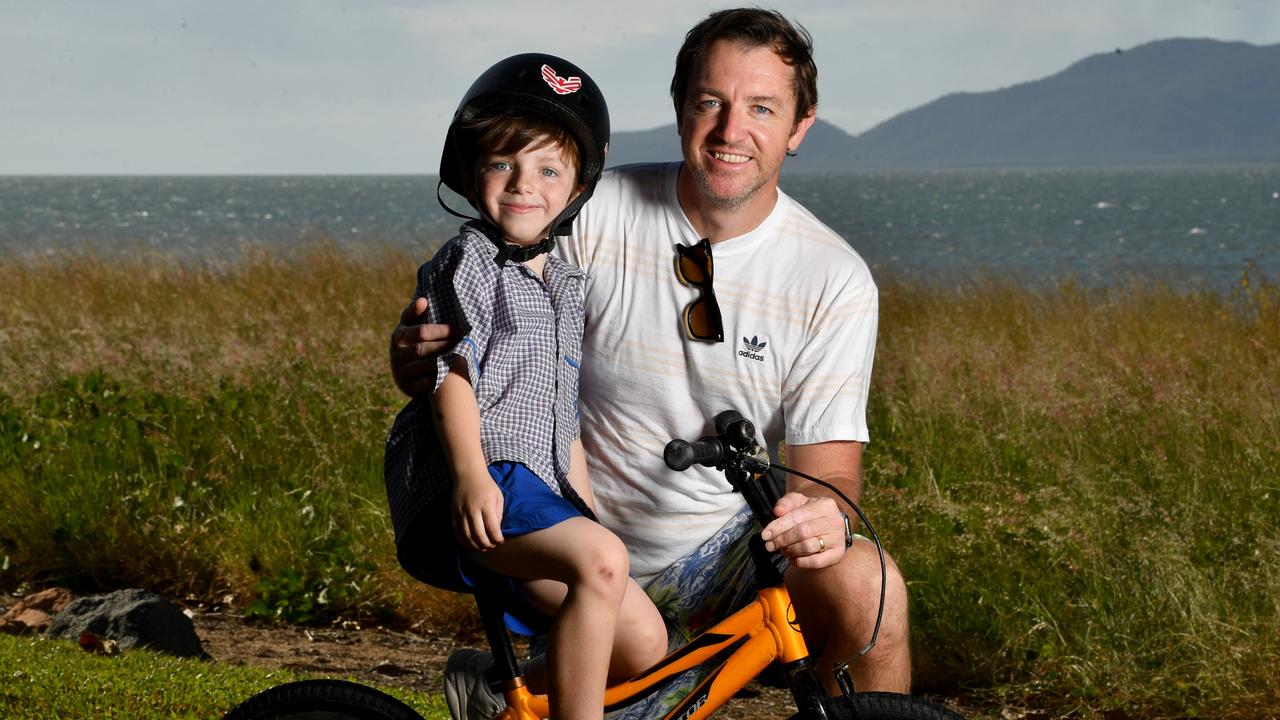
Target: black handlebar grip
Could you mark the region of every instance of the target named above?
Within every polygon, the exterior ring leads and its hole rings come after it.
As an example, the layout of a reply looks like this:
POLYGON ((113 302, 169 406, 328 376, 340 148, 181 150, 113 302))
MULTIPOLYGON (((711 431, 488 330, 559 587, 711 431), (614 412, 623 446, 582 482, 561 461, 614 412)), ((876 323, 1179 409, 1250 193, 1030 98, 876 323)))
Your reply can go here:
POLYGON ((749 452, 754 452, 755 440, 755 429, 752 423, 735 410, 726 410, 716 415, 713 421, 718 435, 731 447, 737 450, 749 452))
POLYGON ((678 439, 670 441, 664 449, 664 462, 672 470, 683 471, 695 464, 701 464, 712 467, 723 459, 723 445, 717 437, 705 437, 697 441, 691 442, 678 439))
POLYGON ((724 435, 732 422, 745 419, 737 410, 727 410, 719 413, 713 418, 713 423, 717 434, 724 435))

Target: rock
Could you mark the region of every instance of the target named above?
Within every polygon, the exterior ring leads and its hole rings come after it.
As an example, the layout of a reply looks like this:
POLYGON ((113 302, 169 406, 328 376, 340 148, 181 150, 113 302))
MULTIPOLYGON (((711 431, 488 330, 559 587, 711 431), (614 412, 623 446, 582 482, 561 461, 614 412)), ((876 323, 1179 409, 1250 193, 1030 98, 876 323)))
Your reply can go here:
POLYGON ((0 620, 0 632, 15 635, 37 634, 46 630, 52 622, 51 616, 41 610, 28 609, 20 612, 9 611, 0 620))
POLYGON ((11 634, 26 634, 43 632, 51 625, 53 615, 65 608, 71 601, 73 597, 70 591, 63 588, 51 588, 24 597, 0 617, 0 632, 11 634))
POLYGON ((374 667, 373 671, 389 677, 399 677, 415 673, 415 671, 396 664, 385 658, 374 667))
POLYGON ((120 649, 142 647, 178 656, 207 658, 190 618, 185 615, 180 607, 155 593, 140 589, 131 589, 75 600, 55 616, 47 635, 78 641, 86 633, 117 642, 120 649))

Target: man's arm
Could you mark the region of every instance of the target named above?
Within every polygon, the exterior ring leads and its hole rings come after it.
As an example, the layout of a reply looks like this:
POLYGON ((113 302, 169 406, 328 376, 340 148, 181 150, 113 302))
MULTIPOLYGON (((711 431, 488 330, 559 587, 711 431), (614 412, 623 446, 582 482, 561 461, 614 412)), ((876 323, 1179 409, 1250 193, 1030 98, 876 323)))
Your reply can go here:
MULTIPOLYGON (((790 475, 787 482, 787 492, 775 506, 774 511, 778 518, 763 529, 762 536, 768 549, 777 549, 798 568, 811 569, 825 568, 839 562, 845 552, 845 527, 842 512, 852 512, 829 490, 808 480, 790 475)), ((831 483, 856 503, 860 500, 862 486, 861 465, 864 443, 853 441, 834 441, 814 444, 787 446, 788 466, 831 483)))
POLYGON ((435 356, 452 346, 457 340, 454 329, 451 325, 423 323, 428 304, 425 298, 417 297, 402 311, 399 324, 391 333, 389 355, 391 372, 398 388, 405 394, 412 397, 431 393, 435 387, 435 356))

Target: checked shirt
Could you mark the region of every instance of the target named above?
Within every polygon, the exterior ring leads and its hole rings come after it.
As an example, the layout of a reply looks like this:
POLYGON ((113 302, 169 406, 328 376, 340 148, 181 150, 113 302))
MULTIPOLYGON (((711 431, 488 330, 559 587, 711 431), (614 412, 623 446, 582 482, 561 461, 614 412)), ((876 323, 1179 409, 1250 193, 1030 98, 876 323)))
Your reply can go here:
MULTIPOLYGON (((427 322, 450 324, 463 337, 451 350, 437 357, 436 389, 455 360, 464 358, 481 415, 481 443, 487 462, 511 461, 525 464, 555 492, 585 510, 585 505, 569 485, 570 444, 578 437, 577 391, 584 317, 582 291, 584 272, 554 257, 547 257, 542 278, 519 262, 495 263, 498 247, 486 232, 494 232, 487 226, 470 221, 418 271, 417 295, 429 299, 427 322)), ((413 398, 397 417, 387 441, 384 475, 398 545, 406 529, 425 511, 450 534, 451 470, 435 429, 430 397, 413 398)))

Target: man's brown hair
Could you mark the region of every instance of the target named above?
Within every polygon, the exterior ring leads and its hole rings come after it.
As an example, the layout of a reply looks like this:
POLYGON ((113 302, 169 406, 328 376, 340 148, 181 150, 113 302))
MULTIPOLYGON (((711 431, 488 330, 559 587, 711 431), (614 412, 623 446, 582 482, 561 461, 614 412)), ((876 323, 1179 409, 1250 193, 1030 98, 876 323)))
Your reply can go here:
POLYGON ((671 94, 676 112, 678 124, 682 122, 689 79, 691 74, 714 43, 723 40, 739 43, 749 48, 769 47, 786 63, 794 69, 793 89, 796 101, 796 112, 793 124, 807 116, 816 106, 818 98, 817 85, 817 72, 812 53, 812 37, 799 23, 793 23, 777 11, 754 8, 737 8, 714 12, 689 31, 677 55, 675 70, 671 85, 671 94))

